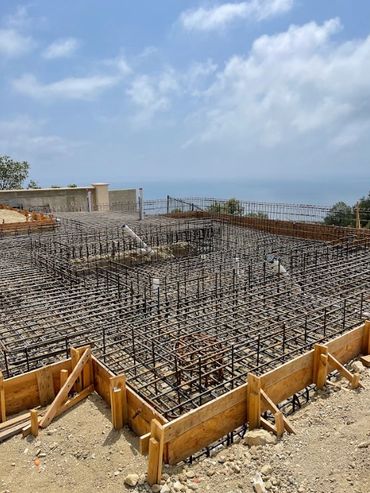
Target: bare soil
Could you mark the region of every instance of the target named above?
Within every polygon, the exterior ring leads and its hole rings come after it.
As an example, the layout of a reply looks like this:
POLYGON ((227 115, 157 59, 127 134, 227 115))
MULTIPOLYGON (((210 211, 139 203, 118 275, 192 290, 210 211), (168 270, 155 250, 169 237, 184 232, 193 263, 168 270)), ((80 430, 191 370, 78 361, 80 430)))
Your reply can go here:
POLYGON ((0 224, 17 223, 26 222, 26 216, 23 214, 16 211, 4 209, 0 209, 0 224))
MULTIPOLYGON (((345 380, 340 380, 340 389, 330 386, 324 391, 317 391, 312 401, 290 418, 296 430, 296 435, 286 435, 275 445, 249 447, 244 444, 244 440, 218 452, 213 457, 201 460, 191 465, 165 466, 161 488, 165 492, 182 491, 188 493, 193 491, 222 493, 253 492, 252 482, 257 472, 261 473, 266 491, 282 493, 370 493, 370 370, 361 367, 361 376, 365 389, 349 390, 345 380)), ((57 419, 36 438, 30 437, 23 439, 18 436, 0 445, 0 492, 64 492, 70 490, 81 493, 98 491, 111 492, 143 492, 152 490, 145 482, 146 458, 138 454, 138 438, 127 429, 117 432, 112 430, 108 406, 96 395, 91 395, 88 399, 57 419), (124 480, 128 473, 137 473, 140 478, 136 487, 125 486, 124 480)), ((153 491, 161 491, 158 485, 153 491)))

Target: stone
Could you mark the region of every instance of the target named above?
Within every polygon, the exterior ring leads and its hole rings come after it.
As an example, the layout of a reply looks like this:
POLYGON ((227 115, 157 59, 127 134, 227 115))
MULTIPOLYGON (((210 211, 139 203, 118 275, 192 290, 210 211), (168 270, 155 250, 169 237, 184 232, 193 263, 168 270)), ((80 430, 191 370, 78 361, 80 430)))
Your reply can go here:
POLYGON ((244 442, 249 446, 263 446, 267 444, 276 444, 277 441, 276 436, 273 435, 267 431, 262 429, 258 429, 254 430, 248 431, 244 439, 244 442))
POLYGON ((266 493, 267 490, 266 489, 260 473, 257 472, 254 478, 253 479, 253 486, 255 493, 266 493))
POLYGON ((169 493, 171 492, 170 487, 166 484, 162 486, 160 492, 161 493, 169 493))
POLYGON ((191 470, 187 470, 189 471, 185 471, 187 472, 185 473, 187 478, 191 479, 195 477, 195 473, 191 470))
POLYGON ((351 365, 351 370, 355 373, 362 373, 364 371, 364 367, 363 364, 358 361, 353 361, 351 365))
POLYGON ((181 491, 183 488, 183 486, 181 482, 177 481, 173 484, 173 489, 176 491, 181 491))
POLYGON ((261 469, 261 473, 266 476, 270 475, 272 472, 272 468, 270 464, 268 464, 264 465, 261 469))
POLYGON ((125 484, 129 486, 134 487, 136 486, 139 480, 139 476, 136 474, 129 474, 125 477, 124 482, 125 484))
POLYGON ((154 484, 153 486, 152 484, 151 491, 154 493, 160 493, 162 486, 157 484, 154 484))

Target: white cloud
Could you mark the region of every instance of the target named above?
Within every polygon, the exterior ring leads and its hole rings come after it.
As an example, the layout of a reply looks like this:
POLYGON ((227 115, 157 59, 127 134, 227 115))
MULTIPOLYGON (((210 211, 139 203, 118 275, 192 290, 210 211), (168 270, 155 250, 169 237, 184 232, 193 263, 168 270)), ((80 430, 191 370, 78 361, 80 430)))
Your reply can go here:
POLYGON ((50 59, 63 58, 69 57, 73 55, 79 46, 78 40, 74 38, 68 38, 64 39, 60 39, 55 41, 49 45, 43 53, 43 57, 46 59, 50 59))
POLYGON ((118 84, 121 79, 117 76, 107 76, 99 75, 84 77, 71 77, 60 80, 56 82, 48 83, 41 83, 32 74, 26 74, 21 77, 13 81, 13 86, 18 92, 40 100, 63 99, 77 99, 88 100, 93 99, 102 92, 118 84))
POLYGON ((140 127, 150 122, 155 115, 166 112, 172 108, 174 98, 188 96, 196 96, 202 93, 203 87, 208 79, 217 70, 217 66, 211 59, 203 63, 192 63, 189 68, 179 72, 170 67, 166 67, 162 71, 155 75, 139 75, 134 78, 126 92, 131 101, 138 110, 133 119, 134 125, 140 127))
POLYGON ((103 63, 106 67, 109 67, 115 70, 123 77, 125 77, 131 75, 133 71, 132 70, 126 59, 122 56, 118 56, 118 57, 110 59, 104 60, 103 63))
POLYGON ((4 56, 6 58, 11 58, 20 56, 26 54, 34 48, 35 44, 31 36, 27 36, 21 34, 15 30, 10 28, 6 28, 4 29, 0 29, 0 56, 4 56))
POLYGON ((370 119, 370 37, 353 42, 335 43, 333 37, 341 27, 339 19, 332 19, 320 25, 311 22, 301 26, 292 26, 285 32, 272 36, 262 36, 253 43, 250 53, 246 57, 234 56, 226 64, 222 71, 218 71, 212 83, 203 94, 203 101, 197 113, 191 120, 193 135, 187 142, 186 146, 202 143, 217 143, 225 147, 232 146, 243 152, 252 152, 278 148, 287 155, 294 148, 303 148, 307 145, 319 145, 325 150, 351 145, 364 136, 363 128, 369 129, 370 119))
POLYGON ((9 120, 0 120, 0 145, 4 153, 17 156, 21 159, 31 159, 45 158, 52 159, 58 156, 64 156, 69 155, 82 143, 69 141, 59 136, 45 133, 44 128, 48 122, 44 121, 36 120, 24 115, 21 115, 9 120))
POLYGON ((141 126, 147 124, 158 112, 162 112, 168 110, 171 104, 171 96, 179 90, 179 84, 177 80, 176 75, 170 68, 165 71, 157 76, 142 75, 135 77, 127 91, 130 101, 139 109, 133 119, 134 126, 141 126))
POLYGON ((273 17, 287 12, 292 9, 294 0, 250 0, 245 2, 233 3, 225 3, 209 8, 205 8, 201 7, 196 9, 188 10, 182 13, 180 17, 180 21, 185 29, 189 30, 210 31, 224 28, 231 23, 237 20, 244 19, 254 19, 259 21, 273 17))

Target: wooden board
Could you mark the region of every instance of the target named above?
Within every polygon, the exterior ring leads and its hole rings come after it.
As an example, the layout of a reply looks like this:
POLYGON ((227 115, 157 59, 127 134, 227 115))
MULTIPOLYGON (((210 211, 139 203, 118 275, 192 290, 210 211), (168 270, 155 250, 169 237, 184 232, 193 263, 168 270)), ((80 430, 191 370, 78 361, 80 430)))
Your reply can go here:
POLYGON ((36 376, 38 387, 40 405, 45 406, 51 402, 52 402, 55 397, 55 394, 52 373, 48 367, 44 367, 37 372, 36 376))

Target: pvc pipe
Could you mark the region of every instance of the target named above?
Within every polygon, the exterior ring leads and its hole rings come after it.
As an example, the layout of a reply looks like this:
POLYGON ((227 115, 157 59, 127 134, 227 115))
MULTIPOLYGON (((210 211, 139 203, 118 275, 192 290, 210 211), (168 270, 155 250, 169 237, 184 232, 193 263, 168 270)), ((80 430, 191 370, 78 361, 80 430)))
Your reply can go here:
POLYGON ((150 254, 153 253, 152 249, 130 228, 125 224, 123 226, 124 231, 130 236, 138 242, 140 246, 144 249, 146 253, 150 254))

